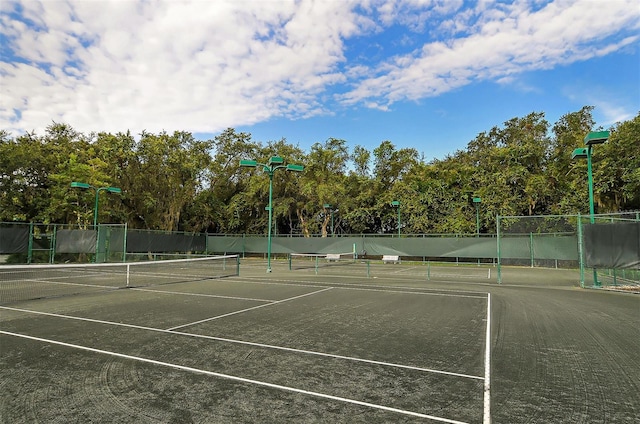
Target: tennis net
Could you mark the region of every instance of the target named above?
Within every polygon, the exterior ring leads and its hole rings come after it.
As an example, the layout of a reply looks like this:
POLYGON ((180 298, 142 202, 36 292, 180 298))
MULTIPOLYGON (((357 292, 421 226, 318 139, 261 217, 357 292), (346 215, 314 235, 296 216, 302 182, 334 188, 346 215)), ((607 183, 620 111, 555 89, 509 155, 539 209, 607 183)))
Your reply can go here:
POLYGON ((314 254, 304 253, 289 253, 289 270, 308 269, 316 269, 323 267, 352 264, 356 262, 356 255, 352 251, 347 253, 318 253, 314 254))
POLYGON ((8 265, 0 266, 0 304, 43 298, 64 296, 112 289, 131 288, 165 284, 206 280, 239 275, 239 262, 237 254, 197 258, 140 262, 88 264, 30 265, 8 265))

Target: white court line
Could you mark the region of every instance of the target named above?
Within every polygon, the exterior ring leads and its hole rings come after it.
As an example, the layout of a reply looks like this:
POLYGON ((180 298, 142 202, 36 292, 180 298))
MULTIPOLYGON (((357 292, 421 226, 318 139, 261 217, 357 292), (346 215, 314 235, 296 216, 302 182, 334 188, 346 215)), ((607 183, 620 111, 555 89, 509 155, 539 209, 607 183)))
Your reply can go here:
MULTIPOLYGON (((111 289, 118 289, 118 286, 108 286, 95 284, 77 283, 66 282, 34 279, 24 279, 22 280, 13 280, 8 282, 13 283, 17 283, 28 282, 44 284, 49 285, 65 285, 76 286, 89 287, 111 289)), ((66 278, 68 277, 63 277, 66 278)))
POLYGON ((483 424, 491 424, 491 419, 490 408, 491 404, 490 399, 490 375, 491 357, 490 353, 491 343, 491 297, 490 293, 487 293, 487 308, 486 331, 485 354, 484 366, 485 370, 484 385, 484 405, 483 424))
POLYGON ((378 365, 394 368, 408 369, 416 371, 440 374, 471 379, 484 380, 484 377, 470 375, 426 368, 392 363, 320 352, 266 344, 204 335, 155 328, 123 323, 57 314, 16 308, 0 306, 0 309, 3 309, 34 314, 95 323, 143 330, 175 335, 204 339, 263 348, 317 356, 378 365))
POLYGON ((331 283, 324 283, 324 285, 319 285, 316 283, 308 282, 300 280, 269 280, 267 281, 259 277, 254 277, 234 276, 228 278, 236 284, 249 284, 272 285, 302 287, 323 288, 331 283))
MULTIPOLYGON (((326 284, 346 286, 350 287, 353 286, 355 290, 361 287, 380 287, 404 289, 411 291, 425 290, 429 290, 441 292, 446 292, 472 294, 481 295, 483 299, 487 292, 485 291, 465 290, 422 287, 416 287, 362 283, 331 282, 318 283, 320 282, 310 282, 305 280, 289 279, 274 279, 269 281, 281 282, 281 284, 297 283, 319 284, 326 284)), ((366 280, 373 280, 380 281, 385 280, 394 281, 404 281, 409 279, 404 277, 400 278, 387 276, 375 276, 371 278, 366 278, 366 280)), ((362 280, 364 276, 331 275, 327 274, 320 277, 335 279, 355 279, 362 280)), ((243 279, 250 280, 267 284, 274 284, 259 277, 241 276, 233 276, 232 279, 243 279)), ((419 282, 430 283, 426 279, 424 280, 416 280, 419 282)), ((488 285, 488 283, 482 283, 480 284, 488 285)), ((411 281, 416 281, 414 277, 411 281)))
POLYGON ((375 409, 428 419, 453 424, 468 424, 463 422, 405 410, 375 404, 342 397, 335 396, 271 383, 200 369, 134 356, 67 343, 0 330, 0 334, 3 334, 72 348, 142 362, 181 370, 230 380, 245 383, 286 391, 347 403, 363 406, 375 409))
POLYGON ((263 302, 267 302, 272 303, 277 301, 270 299, 265 299, 251 298, 231 296, 215 295, 210 294, 194 293, 178 292, 162 290, 157 290, 145 288, 129 288, 129 290, 140 291, 155 293, 177 295, 189 296, 204 297, 219 298, 237 300, 243 300, 263 302))
POLYGON ((330 290, 334 287, 329 287, 324 289, 289 298, 276 301, 266 304, 260 305, 253 307, 240 310, 217 316, 174 327, 166 329, 169 331, 171 331, 191 326, 210 321, 234 315, 246 312, 252 310, 285 302, 308 296, 329 290, 330 290))
MULTIPOLYGON (((434 282, 440 282, 448 284, 454 284, 458 282, 449 280, 434 280, 434 274, 431 275, 431 280, 428 280, 425 275, 418 275, 396 274, 391 276, 387 275, 372 276, 376 279, 381 280, 401 281, 408 280, 419 281, 427 283, 434 282), (419 277, 421 278, 414 278, 419 277)), ((459 277, 465 278, 463 275, 457 274, 443 274, 440 276, 459 277)), ((470 290, 465 290, 465 292, 472 293, 483 293, 470 290)), ((363 278, 360 276, 351 276, 347 278, 363 278)), ((476 278, 473 276, 469 276, 466 278, 476 278)), ((450 290, 453 291, 460 291, 458 290, 450 290)), ((324 275, 328 277, 330 275, 324 275)), ((437 278, 438 274, 435 275, 437 278)), ((463 283, 470 284, 465 282, 463 283)))
POLYGON ((397 294, 404 294, 419 295, 434 296, 451 297, 468 298, 479 299, 483 299, 483 297, 472 295, 466 295, 445 293, 423 292, 415 292, 400 290, 381 289, 363 288, 361 289, 349 287, 334 287, 338 289, 351 290, 356 290, 377 292, 381 292, 397 294))
MULTIPOLYGON (((378 286, 370 284, 362 284, 340 283, 333 282, 331 283, 324 283, 337 289, 348 290, 365 291, 382 292, 431 296, 458 297, 464 297, 474 299, 480 299, 484 300, 487 292, 481 292, 440 289, 431 289, 432 292, 417 290, 426 290, 422 288, 395 286, 378 286), (470 294, 458 294, 460 293, 472 293, 470 294)), ((276 280, 282 283, 274 283, 255 281, 250 284, 276 284, 288 286, 324 287, 302 284, 298 284, 286 283, 289 281, 296 283, 302 283, 305 281, 297 280, 276 280)), ((247 279, 252 277, 243 277, 247 279)))
MULTIPOLYGON (((391 273, 395 274, 399 274, 408 273, 409 271, 413 271, 417 269, 419 269, 420 268, 416 266, 413 266, 409 267, 403 267, 402 269, 396 270, 391 273)), ((413 274, 410 276, 422 276, 423 274, 424 273, 421 273, 417 274, 413 274)))

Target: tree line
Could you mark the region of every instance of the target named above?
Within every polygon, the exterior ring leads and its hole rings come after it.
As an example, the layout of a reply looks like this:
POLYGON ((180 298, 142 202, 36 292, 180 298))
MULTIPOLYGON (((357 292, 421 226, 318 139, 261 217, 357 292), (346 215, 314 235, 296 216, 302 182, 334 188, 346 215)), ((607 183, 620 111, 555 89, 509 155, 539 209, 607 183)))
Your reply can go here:
MULTIPOLYGON (((255 160, 264 164, 273 156, 283 157, 286 163, 305 165, 304 173, 277 171, 273 175, 273 229, 275 234, 330 235, 332 218, 334 231, 339 234, 396 233, 399 212, 390 202, 399 201, 401 233, 475 233, 477 211, 482 232, 494 233, 496 215, 588 214, 587 161, 571 160, 572 150, 583 145, 584 136, 595 127, 590 105, 576 112, 567 113, 551 126, 541 111, 514 118, 477 135, 465 148, 440 159, 427 161, 413 148, 398 148, 390 141, 383 141, 371 151, 360 145, 350 148, 346 140, 332 138, 313 144, 308 152, 284 139, 264 143, 231 128, 208 140, 196 140, 191 133, 182 131, 138 134, 101 132, 84 134, 63 123, 52 123, 42 135, 31 133, 15 136, 0 130, 0 222, 70 223, 85 227, 93 225, 95 191, 70 187, 74 180, 96 187, 119 187, 121 194, 100 192, 99 223, 125 223, 131 228, 235 234, 264 234, 267 230, 269 178, 260 168, 239 167, 240 160, 255 160), (474 196, 481 199, 480 205, 472 203, 474 196)), ((640 210, 640 113, 632 119, 613 125, 608 143, 595 147, 593 156, 594 196, 597 213, 640 210)))

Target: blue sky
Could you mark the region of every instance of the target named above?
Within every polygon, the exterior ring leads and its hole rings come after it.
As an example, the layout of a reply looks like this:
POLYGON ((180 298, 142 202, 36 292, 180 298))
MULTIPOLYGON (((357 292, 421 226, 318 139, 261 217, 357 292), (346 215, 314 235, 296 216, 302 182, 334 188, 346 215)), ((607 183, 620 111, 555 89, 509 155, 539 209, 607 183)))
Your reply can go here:
POLYGON ((284 138, 308 151, 311 145, 331 137, 345 139, 351 148, 359 144, 371 150, 387 139, 399 148, 414 147, 428 159, 441 158, 465 147, 478 133, 530 112, 544 112, 552 124, 561 116, 591 104, 598 127, 607 127, 636 115, 640 109, 640 4, 635 0, 490 1, 434 0, 337 0, 99 1, 5 1, 0 2, 0 128, 18 134, 33 130, 40 134, 52 121, 68 123, 80 131, 190 131, 200 138, 211 138, 229 127, 251 133, 254 140, 264 142, 284 138))

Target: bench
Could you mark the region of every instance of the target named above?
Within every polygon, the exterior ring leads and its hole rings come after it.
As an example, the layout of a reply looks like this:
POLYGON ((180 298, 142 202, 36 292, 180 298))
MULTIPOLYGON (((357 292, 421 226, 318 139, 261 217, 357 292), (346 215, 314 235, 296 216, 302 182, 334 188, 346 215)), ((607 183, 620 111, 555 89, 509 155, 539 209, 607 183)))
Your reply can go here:
POLYGON ((332 253, 326 255, 327 262, 328 261, 336 261, 340 259, 340 254, 330 254, 332 253))
POLYGON ((399 255, 383 255, 382 258, 383 263, 400 263, 400 260, 399 255))

